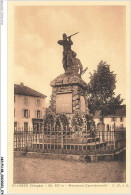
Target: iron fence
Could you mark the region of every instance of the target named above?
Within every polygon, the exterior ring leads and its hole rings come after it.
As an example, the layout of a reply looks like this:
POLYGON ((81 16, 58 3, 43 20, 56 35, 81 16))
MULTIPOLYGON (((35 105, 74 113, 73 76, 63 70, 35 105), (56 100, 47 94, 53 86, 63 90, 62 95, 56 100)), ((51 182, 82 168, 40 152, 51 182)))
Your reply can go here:
POLYGON ((100 131, 96 130, 95 132, 90 131, 82 132, 81 131, 71 132, 68 130, 67 126, 58 126, 54 127, 50 126, 47 125, 39 131, 36 131, 30 128, 27 132, 22 128, 17 131, 14 132, 14 150, 17 151, 32 152, 53 153, 74 154, 81 154, 102 153, 111 153, 117 151, 117 150, 125 147, 126 145, 126 131, 100 131))

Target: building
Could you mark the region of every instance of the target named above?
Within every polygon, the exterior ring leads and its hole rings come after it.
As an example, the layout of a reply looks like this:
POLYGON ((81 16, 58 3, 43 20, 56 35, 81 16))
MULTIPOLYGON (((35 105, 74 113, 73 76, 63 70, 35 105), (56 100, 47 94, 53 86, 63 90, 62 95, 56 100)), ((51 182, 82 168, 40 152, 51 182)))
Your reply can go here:
POLYGON ((95 114, 94 118, 95 124, 97 128, 98 129, 103 130, 107 130, 107 131, 116 129, 117 130, 125 130, 126 126, 126 107, 125 105, 121 105, 119 109, 117 109, 115 114, 113 115, 108 115, 103 118, 103 121, 101 115, 100 116, 100 111, 97 111, 95 114))
POLYGON ((16 84, 14 86, 14 130, 17 131, 22 131, 20 130, 28 131, 32 129, 34 130, 32 131, 38 131, 41 129, 43 120, 43 116, 45 115, 45 104, 46 96, 26 86, 22 83, 20 85, 16 84))

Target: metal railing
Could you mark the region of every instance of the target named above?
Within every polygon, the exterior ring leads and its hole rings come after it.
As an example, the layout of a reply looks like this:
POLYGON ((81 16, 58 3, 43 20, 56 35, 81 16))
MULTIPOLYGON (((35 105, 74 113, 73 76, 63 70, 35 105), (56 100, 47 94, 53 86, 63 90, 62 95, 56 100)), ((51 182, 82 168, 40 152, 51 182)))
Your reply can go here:
POLYGON ((116 151, 122 148, 126 147, 126 131, 97 131, 93 132, 89 131, 83 132, 75 131, 77 132, 70 132, 67 126, 60 126, 52 127, 51 125, 47 125, 39 131, 36 131, 30 128, 27 132, 22 128, 17 131, 14 132, 14 150, 17 151, 32 152, 53 153, 74 154, 78 154, 107 153, 111 153, 116 151))

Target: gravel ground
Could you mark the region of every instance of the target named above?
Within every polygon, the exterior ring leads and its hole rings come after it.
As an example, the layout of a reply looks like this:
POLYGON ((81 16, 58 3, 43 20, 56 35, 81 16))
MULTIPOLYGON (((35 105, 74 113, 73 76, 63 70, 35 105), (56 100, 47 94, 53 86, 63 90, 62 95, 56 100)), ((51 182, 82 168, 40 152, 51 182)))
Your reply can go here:
POLYGON ((67 161, 56 159, 58 160, 42 159, 35 158, 19 157, 15 157, 14 164, 14 183, 88 183, 92 182, 96 183, 101 182, 99 183, 110 182, 125 182, 126 180, 126 174, 125 176, 126 171, 125 162, 115 161, 106 162, 88 163, 72 161, 67 161))

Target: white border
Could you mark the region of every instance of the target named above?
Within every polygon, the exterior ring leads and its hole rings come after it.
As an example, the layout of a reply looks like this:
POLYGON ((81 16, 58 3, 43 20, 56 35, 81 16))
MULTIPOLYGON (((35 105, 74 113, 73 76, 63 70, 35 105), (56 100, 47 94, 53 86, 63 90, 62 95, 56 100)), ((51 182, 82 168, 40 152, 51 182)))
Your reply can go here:
MULTIPOLYGON (((7 129, 7 112, 8 114, 7 107, 7 86, 7 8, 8 0, 1 0, 3 1, 3 5, 4 17, 3 25, 1 25, 1 62, 1 99, 1 119, 0 123, 1 129, 1 156, 5 157, 4 158, 4 194, 7 194, 7 142, 8 138, 7 129)), ((47 0, 50 1, 55 2, 55 0, 47 0)), ((116 0, 117 2, 121 2, 121 0, 116 0)), ((104 0, 103 0, 103 2, 109 2, 104 0)), ((122 0, 123 2, 129 0, 122 0)), ((31 0, 27 0, 25 1, 29 1, 31 0)), ((94 0, 90 0, 93 2, 94 0)), ((109 1, 113 1, 115 0, 111 0, 109 1)), ((130 41, 130 45, 131 47, 131 43, 130 41)), ((88 0, 84 0, 87 1, 88 3, 88 0)), ((99 2, 99 0, 96 0, 97 1, 99 2)), ((70 0, 65 0, 68 1, 70 0)), ((71 0, 73 1, 75 0, 71 0)), ((77 3, 77 0, 76 1, 77 3)), ((131 15, 130 16, 131 18, 131 15)))
POLYGON ((7 194, 7 3, 9 2, 5 1, 1 1, 2 4, 3 2, 3 10, 0 11, 3 13, 3 24, 1 24, 1 155, 4 159, 4 190, 4 194, 7 194))

